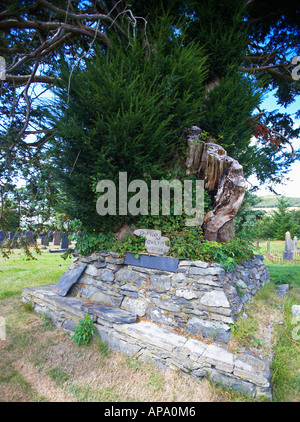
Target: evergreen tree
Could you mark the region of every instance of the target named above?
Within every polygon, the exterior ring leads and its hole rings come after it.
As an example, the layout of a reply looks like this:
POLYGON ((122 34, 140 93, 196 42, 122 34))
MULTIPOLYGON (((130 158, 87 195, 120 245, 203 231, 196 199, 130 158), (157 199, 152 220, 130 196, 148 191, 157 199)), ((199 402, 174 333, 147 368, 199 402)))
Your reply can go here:
POLYGON ((186 145, 181 145, 180 138, 183 129, 199 123, 204 95, 203 82, 206 76, 205 56, 200 45, 193 43, 183 47, 185 34, 176 34, 169 18, 165 16, 159 19, 152 35, 148 34, 148 43, 144 44, 144 38, 137 36, 128 47, 116 40, 113 48, 104 54, 98 48, 95 61, 85 60, 86 67, 73 72, 69 92, 67 92, 70 69, 64 63, 61 88, 57 93, 60 98, 60 103, 54 105, 55 141, 51 152, 55 157, 55 170, 60 183, 60 187, 68 199, 66 205, 67 213, 73 218, 80 218, 87 228, 98 228, 107 223, 111 228, 112 221, 120 225, 120 219, 101 218, 96 212, 96 199, 95 188, 98 180, 111 179, 118 185, 119 172, 127 172, 128 182, 135 179, 151 180, 163 177, 167 169, 167 163, 171 162, 181 149, 185 151, 186 145))

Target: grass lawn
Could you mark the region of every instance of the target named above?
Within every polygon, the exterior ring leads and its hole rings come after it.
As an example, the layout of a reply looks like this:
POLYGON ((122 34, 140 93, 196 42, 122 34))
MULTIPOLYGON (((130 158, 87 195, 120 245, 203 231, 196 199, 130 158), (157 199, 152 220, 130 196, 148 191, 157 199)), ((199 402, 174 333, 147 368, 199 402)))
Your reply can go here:
POLYGON ((11 254, 9 259, 0 258, 0 299, 21 293, 23 287, 28 287, 57 282, 60 277, 70 264, 70 259, 66 260, 61 258, 62 253, 51 253, 47 250, 40 250, 42 251, 41 255, 35 253, 36 260, 26 260, 26 257, 20 252, 16 251, 12 254, 11 254))
MULTIPOLYGON (((240 393, 234 392, 216 386, 205 379, 197 380, 173 370, 163 371, 151 365, 109 350, 97 337, 87 346, 77 346, 68 333, 55 328, 50 320, 33 312, 31 307, 21 301, 21 290, 25 287, 57 282, 71 261, 63 260, 60 255, 43 251, 36 261, 26 261, 23 255, 16 251, 8 260, 0 258, 0 316, 5 322, 5 340, 0 340, 0 401, 17 402, 55 401, 142 402, 167 402, 180 401, 184 402, 259 401, 240 393)), ((247 320, 238 319, 233 329, 234 335, 229 346, 233 349, 250 348, 262 356, 268 351, 264 341, 265 329, 269 323, 273 322, 273 349, 275 354, 272 365, 272 379, 275 401, 299 401, 299 340, 295 340, 295 325, 291 318, 291 306, 296 303, 300 305, 300 266, 269 265, 271 281, 258 292, 253 302, 246 306, 247 320), (290 287, 289 294, 284 298, 279 298, 276 294, 277 284, 288 283, 290 287)))

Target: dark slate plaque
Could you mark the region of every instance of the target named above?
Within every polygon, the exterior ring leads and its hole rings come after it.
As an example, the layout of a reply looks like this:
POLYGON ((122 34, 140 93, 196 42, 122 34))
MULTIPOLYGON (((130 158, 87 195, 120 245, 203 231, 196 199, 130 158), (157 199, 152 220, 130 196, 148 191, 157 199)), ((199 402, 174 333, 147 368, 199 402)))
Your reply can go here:
POLYGON ((96 316, 100 318, 113 323, 120 324, 132 323, 136 322, 137 316, 128 311, 115 307, 107 305, 92 305, 92 306, 84 304, 81 308, 83 311, 87 311, 88 313, 96 316))
POLYGON ((125 264, 154 269, 172 272, 176 272, 178 268, 179 260, 174 258, 169 257, 151 256, 143 254, 136 258, 134 253, 127 252, 125 258, 125 264))
POLYGON ((71 270, 67 270, 62 276, 54 288, 53 292, 59 295, 60 296, 65 296, 68 292, 71 286, 78 281, 78 280, 84 271, 86 267, 87 264, 83 264, 71 270))

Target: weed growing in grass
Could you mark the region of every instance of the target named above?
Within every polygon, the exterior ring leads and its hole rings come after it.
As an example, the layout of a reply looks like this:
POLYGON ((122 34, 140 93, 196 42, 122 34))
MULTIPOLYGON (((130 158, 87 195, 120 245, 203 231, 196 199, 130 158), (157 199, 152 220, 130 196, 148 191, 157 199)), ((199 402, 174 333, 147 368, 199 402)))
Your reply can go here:
POLYGON ((33 312, 34 310, 33 304, 29 302, 25 302, 21 304, 23 305, 22 306, 24 310, 24 311, 29 312, 33 312))
POLYGON ((110 357, 112 352, 111 351, 109 348, 108 344, 104 342, 102 342, 100 337, 98 336, 96 341, 98 349, 100 353, 103 357, 107 357, 108 358, 110 357))
POLYGON ((245 319, 239 318, 231 327, 231 332, 235 339, 243 344, 244 346, 249 347, 254 344, 253 343, 253 342, 256 338, 254 334, 258 329, 258 324, 254 317, 252 315, 248 315, 247 319, 245 319))
POLYGON ((274 349, 274 358, 271 367, 273 390, 273 397, 274 401, 299 401, 300 389, 300 375, 299 371, 300 363, 300 356, 299 352, 300 346, 300 340, 294 340, 292 333, 295 325, 292 322, 291 307, 297 301, 299 304, 299 295, 291 296, 285 299, 283 308, 284 314, 284 322, 276 326, 275 332, 277 339, 274 349))
POLYGON ((148 385, 152 386, 155 391, 161 391, 164 385, 164 377, 158 372, 153 370, 151 374, 150 375, 148 385))
POLYGON ((125 362, 128 367, 135 370, 133 371, 135 372, 141 370, 141 363, 137 358, 133 357, 131 357, 127 356, 125 362))
POLYGON ((52 320, 49 316, 44 315, 43 317, 42 315, 42 318, 44 321, 42 325, 43 326, 43 330, 45 331, 50 330, 52 331, 55 327, 55 326, 52 320))
POLYGON ((69 379, 69 374, 57 367, 55 367, 48 370, 48 373, 51 379, 59 385, 63 384, 65 382, 69 379))
POLYGON ((72 338, 76 343, 76 344, 80 346, 83 345, 87 345, 90 341, 93 335, 94 335, 95 329, 94 324, 89 314, 86 314, 84 317, 75 328, 75 332, 72 338))
POLYGON ((113 388, 106 387, 102 389, 98 390, 94 390, 89 387, 91 386, 85 385, 80 385, 74 382, 68 389, 68 394, 73 394, 78 402, 115 402, 120 401, 120 396, 115 392, 114 392, 113 388))

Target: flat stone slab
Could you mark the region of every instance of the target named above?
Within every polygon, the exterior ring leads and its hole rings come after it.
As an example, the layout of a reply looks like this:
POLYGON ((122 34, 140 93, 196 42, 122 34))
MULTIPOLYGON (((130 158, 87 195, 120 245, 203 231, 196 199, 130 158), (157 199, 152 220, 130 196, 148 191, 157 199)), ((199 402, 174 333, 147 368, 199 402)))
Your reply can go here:
POLYGON ((137 316, 130 312, 119 308, 107 305, 93 304, 83 304, 81 307, 82 310, 98 317, 104 320, 117 324, 128 324, 136 322, 137 316))
POLYGON ((130 265, 141 267, 166 271, 172 272, 176 272, 178 268, 179 260, 175 258, 169 257, 151 256, 143 254, 136 258, 134 253, 127 252, 125 258, 125 264, 130 265))
POLYGON ((72 314, 79 318, 83 318, 84 314, 81 308, 83 301, 80 299, 70 296, 66 297, 57 295, 54 291, 55 286, 53 283, 48 285, 42 285, 42 286, 23 288, 23 297, 28 300, 33 300, 34 302, 50 304, 57 310, 63 310, 72 314))
POLYGON ((53 292, 60 296, 65 296, 68 292, 72 285, 76 283, 84 271, 87 265, 88 264, 83 264, 75 268, 67 270, 62 276, 59 280, 54 289, 53 292))

